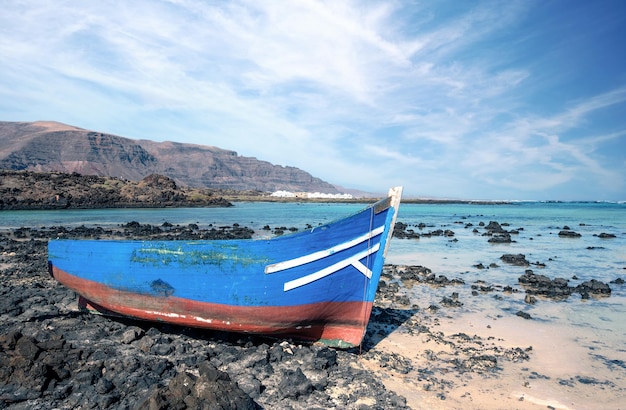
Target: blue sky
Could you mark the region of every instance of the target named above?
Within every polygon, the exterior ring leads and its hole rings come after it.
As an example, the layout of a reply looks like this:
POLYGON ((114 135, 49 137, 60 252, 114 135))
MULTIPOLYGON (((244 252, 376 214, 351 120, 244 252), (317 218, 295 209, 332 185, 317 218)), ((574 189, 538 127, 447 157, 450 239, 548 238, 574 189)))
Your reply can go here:
POLYGON ((135 139, 166 140, 216 146, 281 165, 296 166, 331 183, 372 192, 385 192, 389 186, 404 185, 406 196, 485 199, 626 200, 626 1, 529 0, 517 1, 231 1, 174 0, 170 1, 20 1, 6 0, 0 14, 0 121, 51 120, 135 139))

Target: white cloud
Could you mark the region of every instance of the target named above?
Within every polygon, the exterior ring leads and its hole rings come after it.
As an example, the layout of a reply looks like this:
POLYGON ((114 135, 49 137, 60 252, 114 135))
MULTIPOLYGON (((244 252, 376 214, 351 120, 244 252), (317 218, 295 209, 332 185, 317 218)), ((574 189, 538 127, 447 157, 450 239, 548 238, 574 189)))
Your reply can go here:
POLYGON ((560 136, 574 129, 596 111, 626 101, 623 89, 617 89, 608 93, 585 100, 552 116, 519 118, 511 123, 499 133, 488 136, 478 150, 472 150, 466 161, 465 165, 472 170, 474 176, 483 177, 492 184, 524 190, 548 190, 566 182, 570 182, 576 179, 587 180, 590 175, 595 175, 597 181, 601 185, 620 189, 624 184, 624 176, 621 171, 609 168, 596 159, 598 144, 603 141, 619 138, 624 132, 613 133, 603 138, 578 138, 566 141, 560 136), (503 177, 500 179, 491 177, 496 166, 503 177), (519 178, 511 178, 514 174, 519 178))
POLYGON ((443 6, 435 3, 388 2, 264 1, 205 2, 197 0, 113 2, 81 2, 71 0, 30 3, 9 2, 0 18, 0 118, 4 120, 52 119, 133 138, 168 139, 219 146, 280 164, 297 166, 334 183, 380 191, 402 179, 409 194, 416 183, 415 193, 436 196, 514 196, 554 188, 592 175, 599 180, 623 184, 623 166, 617 170, 602 162, 606 143, 619 144, 624 132, 624 120, 592 130, 598 116, 624 106, 626 91, 624 85, 555 99, 547 110, 541 105, 546 85, 537 61, 527 59, 541 50, 519 50, 532 34, 522 30, 514 35, 534 6, 534 2, 484 2, 443 6))

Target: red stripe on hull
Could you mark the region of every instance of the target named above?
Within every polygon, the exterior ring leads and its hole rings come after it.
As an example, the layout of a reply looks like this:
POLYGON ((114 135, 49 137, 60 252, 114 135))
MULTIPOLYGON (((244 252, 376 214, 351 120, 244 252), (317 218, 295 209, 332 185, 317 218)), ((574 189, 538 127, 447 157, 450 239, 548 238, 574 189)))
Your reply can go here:
POLYGON ((171 323, 178 325, 217 330, 251 333, 294 338, 305 340, 320 340, 327 344, 339 347, 348 347, 360 345, 368 323, 372 307, 372 302, 325 302, 292 306, 238 306, 201 302, 170 296, 155 296, 122 291, 110 288, 102 284, 77 277, 50 265, 50 270, 53 277, 85 298, 84 305, 105 314, 114 314, 146 320, 171 323))

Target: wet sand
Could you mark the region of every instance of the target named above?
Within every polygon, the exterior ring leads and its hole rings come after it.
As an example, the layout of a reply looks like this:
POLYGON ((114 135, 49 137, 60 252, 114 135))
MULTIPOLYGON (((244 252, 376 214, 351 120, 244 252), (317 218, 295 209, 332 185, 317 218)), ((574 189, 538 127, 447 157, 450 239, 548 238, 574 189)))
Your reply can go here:
POLYGON ((382 340, 373 351, 364 356, 364 365, 376 372, 380 371, 380 362, 368 358, 377 352, 394 353, 411 361, 413 369, 409 372, 385 371, 379 373, 385 386, 406 398, 408 406, 415 409, 534 409, 551 407, 555 409, 621 409, 626 399, 624 378, 599 380, 591 362, 585 359, 587 352, 572 342, 573 336, 563 329, 551 327, 545 334, 538 333, 535 325, 522 326, 515 318, 494 320, 488 329, 485 319, 463 317, 455 320, 449 319, 431 327, 443 333, 440 341, 426 336, 416 336, 397 331, 382 340), (518 361, 498 358, 496 368, 464 372, 450 368, 450 360, 465 356, 468 345, 475 350, 475 355, 488 354, 499 348, 508 349, 520 346, 532 346, 528 360, 518 361), (474 336, 480 336, 481 342, 460 344, 458 339, 451 336, 460 332, 474 336))
MULTIPOLYGON (((415 409, 623 409, 626 402, 626 348, 612 330, 562 324, 555 318, 572 312, 569 306, 544 300, 530 319, 525 319, 512 312, 504 315, 498 306, 500 297, 524 297, 517 294, 499 295, 479 293, 475 296, 459 297, 457 305, 436 302, 437 296, 411 307, 411 315, 391 331, 377 339, 373 336, 374 346, 363 355, 363 365, 379 374, 386 387, 406 397, 408 406, 415 409), (387 355, 392 355, 394 360, 380 360, 387 355)), ((467 285, 442 287, 420 284, 415 286, 430 288, 430 294, 436 293, 451 295, 467 285)), ((397 306, 397 298, 390 297, 379 300, 379 305, 397 306)), ((375 321, 370 327, 377 329, 382 325, 375 321)), ((392 270, 387 269, 387 279, 393 277, 392 270)))

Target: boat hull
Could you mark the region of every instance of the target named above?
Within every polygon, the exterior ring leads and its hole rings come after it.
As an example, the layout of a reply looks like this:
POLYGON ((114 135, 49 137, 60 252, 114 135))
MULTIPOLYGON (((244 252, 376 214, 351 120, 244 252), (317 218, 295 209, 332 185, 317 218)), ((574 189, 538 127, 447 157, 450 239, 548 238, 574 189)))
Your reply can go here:
POLYGON ((187 241, 139 241, 57 240, 49 242, 49 269, 52 276, 81 296, 81 306, 97 312, 192 327, 321 341, 331 346, 346 347, 360 345, 366 329, 399 204, 400 192, 350 217, 301 233, 268 240, 187 241))
POLYGON ((127 317, 156 322, 168 323, 176 325, 232 332, 251 333, 283 338, 293 338, 301 340, 319 341, 333 347, 346 348, 360 344, 372 307, 372 302, 324 302, 285 306, 238 306, 201 302, 174 297, 165 298, 120 291, 109 287, 74 276, 52 266, 51 273, 58 281, 73 289, 77 289, 95 300, 103 300, 106 307, 98 304, 83 296, 79 296, 79 307, 91 312, 105 315, 127 317))

